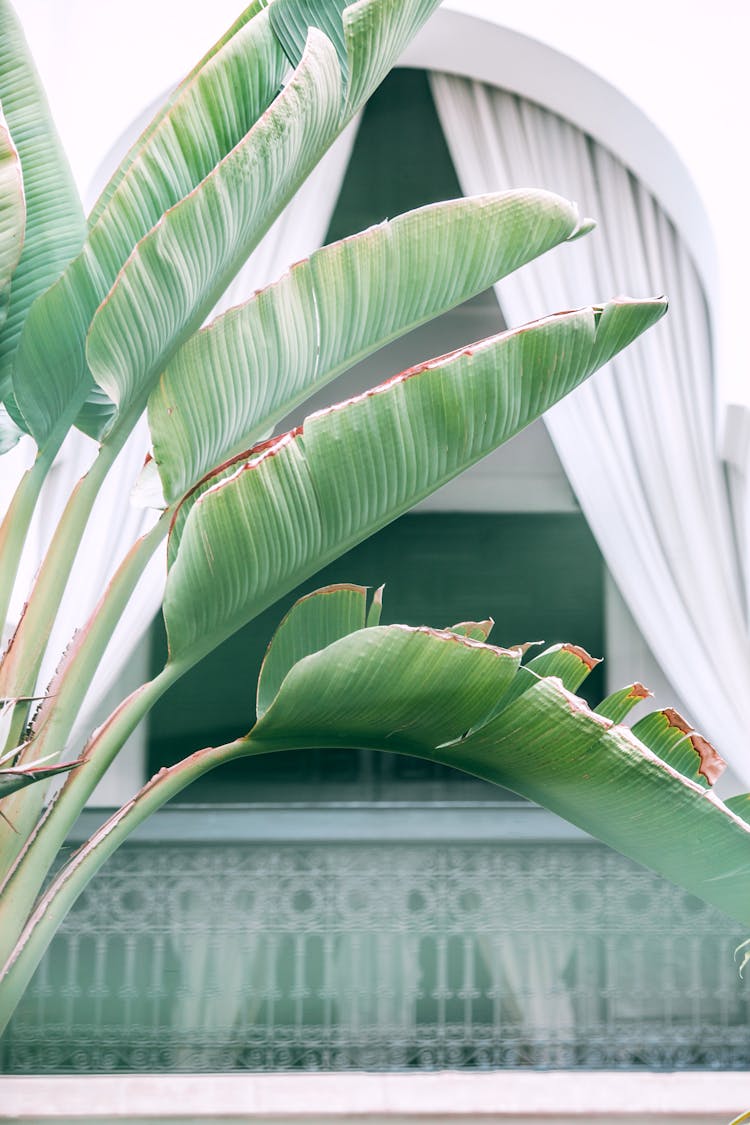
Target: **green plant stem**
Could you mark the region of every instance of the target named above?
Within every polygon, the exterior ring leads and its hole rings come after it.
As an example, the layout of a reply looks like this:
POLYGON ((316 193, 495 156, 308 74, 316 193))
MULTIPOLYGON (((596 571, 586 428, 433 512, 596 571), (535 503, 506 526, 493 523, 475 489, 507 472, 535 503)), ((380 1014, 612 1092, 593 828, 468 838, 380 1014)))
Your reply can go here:
POLYGON ((221 746, 201 750, 173 766, 162 770, 129 802, 114 814, 69 860, 40 899, 25 927, 0 976, 0 1035, 4 1029, 60 923, 91 879, 103 864, 139 824, 189 784, 207 772, 228 761, 241 757, 260 754, 285 747, 254 744, 246 737, 221 746))
POLYGON ((56 529, 15 635, 0 668, 0 698, 33 695, 40 666, 59 607, 90 515, 100 488, 128 434, 123 429, 116 439, 101 446, 99 453, 89 470, 79 481, 69 499, 56 529))
MULTIPOLYGON (((0 665, 0 698, 30 697, 34 695, 41 664, 90 514, 102 484, 128 435, 129 429, 123 427, 101 446, 98 455, 71 495, 60 519, 13 639, 0 665)), ((34 820, 33 814, 23 815, 27 803, 39 813, 38 796, 30 786, 14 796, 12 809, 5 809, 7 820, 0 821, 0 856, 14 856, 34 820)), ((10 734, 6 742, 6 749, 21 743, 29 712, 29 704, 21 701, 14 709, 10 734)), ((56 438, 45 450, 45 457, 53 456, 60 444, 56 438)), ((18 757, 25 761, 32 749, 28 748, 18 757)))
POLYGON ((97 784, 129 736, 151 707, 184 671, 184 667, 168 664, 157 677, 143 685, 126 698, 97 732, 83 752, 83 764, 75 768, 28 838, 0 888, 0 961, 4 961, 13 947, 26 919, 68 833, 97 784))
POLYGON ((95 674, 114 632, 150 560, 168 532, 171 514, 168 509, 160 517, 151 530, 137 540, 123 560, 85 626, 77 636, 73 645, 66 655, 62 668, 54 683, 52 692, 44 701, 34 725, 33 758, 54 752, 59 755, 70 733, 95 674))
POLYGON ((41 490, 60 444, 59 442, 38 453, 32 466, 23 475, 0 526, 0 556, 2 563, 0 570, 0 624, 7 621, 10 602, 25 542, 41 490))
MULTIPOLYGON (((136 542, 120 565, 103 596, 66 656, 61 671, 37 717, 34 737, 24 758, 39 758, 51 753, 61 754, 109 641, 148 563, 168 530, 170 514, 167 510, 159 519, 153 528, 136 542)), ((40 784, 6 798, 3 809, 8 821, 0 823, 0 880, 4 878, 41 814, 45 787, 40 784)))

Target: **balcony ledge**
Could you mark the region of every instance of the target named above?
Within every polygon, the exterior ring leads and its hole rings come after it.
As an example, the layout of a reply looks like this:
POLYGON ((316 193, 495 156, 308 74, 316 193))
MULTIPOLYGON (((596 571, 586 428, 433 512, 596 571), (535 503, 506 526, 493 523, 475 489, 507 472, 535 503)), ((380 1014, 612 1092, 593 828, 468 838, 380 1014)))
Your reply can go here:
POLYGON ((745 1074, 723 1072, 662 1074, 605 1072, 489 1073, 471 1074, 443 1072, 423 1075, 347 1073, 337 1074, 12 1077, 0 1078, 0 1120, 12 1122, 83 1122, 106 1120, 137 1123, 165 1120, 183 1125, 205 1121, 243 1121, 261 1125, 318 1125, 332 1121, 433 1125, 465 1120, 502 1125, 567 1122, 601 1125, 613 1121, 643 1125, 725 1125, 750 1104, 750 1078, 745 1074))
MULTIPOLYGON (((590 835, 542 808, 520 800, 482 802, 312 802, 223 805, 172 804, 146 820, 131 837, 133 843, 259 843, 308 841, 325 842, 376 842, 393 841, 475 843, 503 842, 526 843, 542 842, 593 843, 590 835)), ((90 808, 82 814, 68 838, 70 845, 83 843, 113 810, 90 808)))

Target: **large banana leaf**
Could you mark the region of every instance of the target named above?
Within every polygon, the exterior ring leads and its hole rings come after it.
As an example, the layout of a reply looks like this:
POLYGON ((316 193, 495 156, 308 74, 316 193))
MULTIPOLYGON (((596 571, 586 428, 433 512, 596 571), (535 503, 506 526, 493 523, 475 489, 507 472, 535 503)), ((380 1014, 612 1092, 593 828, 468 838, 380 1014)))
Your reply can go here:
MULTIPOLYGON (((265 697, 258 721, 247 738, 257 748, 356 746, 411 754, 454 766, 515 791, 557 812, 618 850, 666 876, 746 924, 750 924, 750 825, 706 790, 657 756, 659 741, 643 742, 631 730, 596 712, 569 691, 577 676, 574 659, 587 668, 593 663, 581 650, 565 649, 572 662, 560 663, 563 647, 549 653, 546 662, 555 674, 540 678, 517 666, 521 650, 508 652, 446 631, 392 626, 351 630, 330 594, 314 609, 315 595, 308 597, 304 617, 319 619, 317 634, 301 645, 306 654, 294 662, 288 638, 280 631, 270 647, 265 663, 275 665, 272 683, 280 683, 272 700, 265 697)), ((605 702, 604 707, 621 707, 627 696, 642 701, 645 691, 638 684, 605 702)), ((703 759, 703 751, 693 744, 692 763, 685 757, 688 773, 703 759)))
POLYGON ((166 214, 161 222, 141 241, 92 321, 86 352, 93 376, 121 411, 144 398, 179 344, 198 327, 249 254, 337 134, 341 99, 340 69, 330 40, 313 29, 301 64, 267 112, 200 185, 166 214))
MULTIPOLYGON (((20 161, 5 121, 0 110, 0 330, 4 326, 8 313, 12 278, 22 254, 25 223, 25 202, 20 161)), ((16 445, 23 433, 0 400, 0 456, 16 445)))
MULTIPOLYGON (((438 6, 441 0, 411 0, 407 3, 402 0, 359 0, 347 7, 344 13, 344 32, 348 61, 348 78, 346 115, 348 120, 363 105, 387 74, 406 46, 438 6)), ((282 0, 283 5, 292 6, 296 0, 282 0)))
POLYGON ((26 214, 23 251, 14 274, 7 316, 0 339, 0 400, 8 404, 19 422, 11 396, 11 377, 13 358, 27 313, 33 300, 50 285, 80 248, 85 230, 84 216, 70 170, 54 128, 43 92, 19 23, 8 0, 0 0, 0 100, 8 128, 22 164, 26 214))
MULTIPOLYGON (((20 348, 14 385, 19 405, 34 436, 41 444, 62 418, 74 419, 93 385, 85 354, 85 341, 93 316, 133 249, 169 209, 194 190, 247 133, 276 95, 287 64, 264 11, 235 30, 179 88, 178 95, 138 142, 108 185, 83 249, 57 283, 34 305, 20 348)), ((111 417, 112 407, 101 397, 82 418, 82 428, 98 435, 111 417)))
MULTIPOLYGON (((160 122, 126 158, 126 169, 109 195, 79 259, 34 311, 35 323, 24 336, 15 383, 26 423, 41 442, 90 396, 77 424, 99 438, 112 426, 113 408, 140 410, 156 377, 175 350, 198 326, 248 254, 361 103, 342 106, 341 70, 335 48, 322 31, 309 30, 305 54, 289 85, 273 100, 288 62, 270 23, 269 10, 263 10, 237 29, 198 72, 160 122), (197 118, 176 144, 172 142, 175 116, 183 105, 197 118), (251 55, 240 82, 226 81, 226 63, 246 52, 251 55), (196 166, 197 153, 208 154, 213 164, 196 166), (218 95, 210 82, 220 75, 218 95)), ((344 33, 352 75, 355 63, 363 72, 362 97, 372 76, 391 67, 404 41, 436 5, 437 0, 401 0, 394 6, 360 0, 353 15, 347 8, 344 33), (371 53, 386 46, 392 51, 372 63, 371 53), (362 18, 372 6, 378 13, 362 18)))
POLYGON ((478 293, 540 253, 579 233, 575 205, 543 191, 517 191, 452 201, 422 208, 320 250, 241 306, 220 317, 184 345, 161 376, 149 402, 149 419, 155 455, 167 501, 174 502, 211 469, 253 444, 294 407, 369 353, 478 293))
POLYGON ((347 402, 310 416, 304 426, 256 449, 235 473, 203 493, 188 515, 168 578, 164 607, 172 663, 188 666, 306 577, 396 517, 528 424, 662 316, 666 302, 617 300, 601 308, 555 315, 414 368, 347 402))
POLYGON ((436 6, 436 0, 400 0, 396 3, 368 0, 346 7, 343 13, 343 46, 348 62, 349 89, 345 104, 341 59, 328 33, 341 17, 341 4, 316 3, 314 12, 298 0, 276 2, 268 9, 273 29, 305 26, 305 47, 298 61, 294 49, 295 74, 265 115, 194 192, 184 198, 140 244, 127 263, 90 326, 87 356, 94 378, 121 410, 142 402, 180 344, 195 331, 255 245, 397 57, 402 47, 436 6))
POLYGON ((613 693, 595 707, 595 712, 615 723, 622 723, 632 710, 650 696, 652 693, 640 683, 636 683, 613 693))
POLYGON ((248 737, 258 744, 279 738, 289 745, 370 745, 373 737, 381 748, 421 754, 440 748, 458 746, 546 676, 555 676, 568 692, 577 689, 596 663, 578 646, 555 645, 522 667, 523 645, 506 650, 469 636, 459 627, 441 630, 423 626, 373 626, 366 618, 367 591, 364 587, 340 584, 314 591, 298 600, 282 620, 268 646, 260 672, 257 694, 257 721, 248 737), (353 655, 347 671, 356 690, 339 704, 347 653, 353 655), (340 705, 346 709, 347 721, 339 728, 334 714, 340 705), (323 663, 332 671, 330 692, 320 673, 323 663), (317 695, 306 688, 311 676, 316 681, 317 695), (336 643, 346 638, 349 642, 339 650, 336 643), (307 658, 318 654, 320 661, 309 663, 307 658))
POLYGON ((276 696, 279 688, 291 667, 306 656, 351 633, 364 628, 368 622, 367 605, 367 588, 355 585, 337 584, 319 590, 298 600, 279 625, 264 658, 257 686, 257 714, 261 716, 276 696))

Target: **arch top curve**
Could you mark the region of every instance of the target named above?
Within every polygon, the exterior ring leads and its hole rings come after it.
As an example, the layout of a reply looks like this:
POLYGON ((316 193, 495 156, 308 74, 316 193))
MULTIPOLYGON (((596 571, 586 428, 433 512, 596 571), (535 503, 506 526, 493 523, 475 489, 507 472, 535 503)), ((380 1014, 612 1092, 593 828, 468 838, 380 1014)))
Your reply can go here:
POLYGON ((495 17, 441 6, 400 58, 399 65, 441 71, 505 89, 540 105, 575 125, 609 150, 647 187, 675 224, 698 269, 709 305, 717 289, 718 269, 715 242, 707 211, 688 168, 673 144, 641 108, 624 92, 579 60, 529 34, 503 24, 501 11, 495 17))

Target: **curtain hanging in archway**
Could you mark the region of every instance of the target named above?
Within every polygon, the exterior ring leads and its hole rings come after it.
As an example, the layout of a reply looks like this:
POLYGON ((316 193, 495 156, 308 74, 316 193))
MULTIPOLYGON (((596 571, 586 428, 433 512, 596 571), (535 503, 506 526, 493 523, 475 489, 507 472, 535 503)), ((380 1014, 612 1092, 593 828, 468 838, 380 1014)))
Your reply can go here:
POLYGON ((670 315, 607 369, 548 413, 545 421, 566 472, 611 571, 643 635, 677 693, 690 705, 689 717, 716 746, 745 784, 750 784, 750 646, 725 472, 714 444, 714 403, 710 327, 699 278, 677 233, 658 203, 610 152, 561 118, 515 95, 462 78, 436 74, 431 79, 437 109, 463 190, 468 194, 522 186, 545 187, 577 201, 583 214, 596 218, 600 228, 574 245, 561 247, 500 283, 496 292, 508 322, 516 324, 553 311, 603 300, 617 292, 635 296, 668 294, 670 315))

